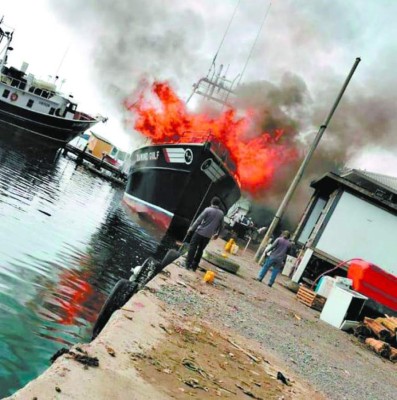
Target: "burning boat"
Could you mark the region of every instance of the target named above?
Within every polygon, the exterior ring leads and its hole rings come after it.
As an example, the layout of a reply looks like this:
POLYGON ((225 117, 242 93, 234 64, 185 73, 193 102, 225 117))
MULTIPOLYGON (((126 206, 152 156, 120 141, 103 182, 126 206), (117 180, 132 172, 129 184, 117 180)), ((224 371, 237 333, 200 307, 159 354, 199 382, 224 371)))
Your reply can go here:
POLYGON ((124 202, 135 212, 140 216, 152 222, 170 235, 179 240, 183 239, 190 224, 210 202, 212 197, 219 196, 225 213, 240 197, 240 189, 234 166, 227 153, 217 142, 207 142, 197 144, 166 144, 147 146, 136 150, 132 155, 132 163, 124 196, 124 202))
POLYGON ((55 82, 49 82, 37 79, 33 74, 27 74, 28 63, 23 63, 21 69, 7 66, 8 51, 12 50, 11 44, 14 32, 2 30, 3 19, 0 19, 0 53, 4 54, 0 61, 0 121, 30 134, 44 137, 62 146, 100 121, 105 123, 106 119, 100 116, 94 117, 77 110, 77 104, 71 100, 72 96, 66 97, 57 90, 55 82))

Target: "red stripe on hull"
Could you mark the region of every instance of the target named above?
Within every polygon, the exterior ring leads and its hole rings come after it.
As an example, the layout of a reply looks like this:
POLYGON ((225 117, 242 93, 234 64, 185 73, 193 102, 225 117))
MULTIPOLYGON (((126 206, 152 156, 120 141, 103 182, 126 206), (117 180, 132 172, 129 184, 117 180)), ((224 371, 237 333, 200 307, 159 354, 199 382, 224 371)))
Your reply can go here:
POLYGON ((125 203, 131 210, 152 223, 164 231, 167 231, 170 225, 173 217, 164 213, 160 210, 150 207, 150 205, 138 202, 128 197, 124 196, 123 200, 125 203))
POLYGON ((163 154, 166 161, 168 164, 170 161, 169 156, 166 148, 161 149, 163 150, 163 154))

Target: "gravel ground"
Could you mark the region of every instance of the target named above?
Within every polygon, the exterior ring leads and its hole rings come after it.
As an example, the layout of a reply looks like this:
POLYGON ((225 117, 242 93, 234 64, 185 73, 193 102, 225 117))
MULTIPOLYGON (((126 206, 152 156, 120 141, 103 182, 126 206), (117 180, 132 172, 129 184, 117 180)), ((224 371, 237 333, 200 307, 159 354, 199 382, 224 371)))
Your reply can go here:
MULTIPOLYGON (((354 337, 332 327, 319 320, 319 313, 299 303, 292 292, 288 291, 283 285, 285 278, 279 276, 277 284, 270 288, 264 283, 255 282, 252 278, 256 275, 258 268, 251 260, 252 254, 247 253, 246 257, 236 258, 241 266, 238 276, 218 271, 215 285, 204 284, 201 280, 202 272, 191 273, 185 282, 189 286, 165 286, 157 292, 157 296, 171 307, 185 314, 198 316, 221 328, 226 327, 248 338, 259 342, 266 352, 285 363, 288 367, 307 381, 317 390, 322 392, 327 398, 338 400, 344 399, 353 400, 393 400, 397 398, 396 365, 375 355, 358 342, 354 337)), ((212 248, 220 247, 224 242, 211 243, 212 248)), ((206 262, 202 262, 201 267, 209 266, 206 262)))

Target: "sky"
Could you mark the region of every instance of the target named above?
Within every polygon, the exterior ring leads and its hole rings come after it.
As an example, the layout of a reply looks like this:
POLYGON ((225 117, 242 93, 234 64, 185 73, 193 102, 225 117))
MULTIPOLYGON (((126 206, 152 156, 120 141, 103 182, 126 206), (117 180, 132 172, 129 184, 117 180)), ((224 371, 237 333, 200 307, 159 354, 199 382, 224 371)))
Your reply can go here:
MULTIPOLYGON (((84 0, 2 0, 0 10, 7 24, 16 29, 10 63, 18 66, 24 61, 29 62, 29 71, 44 77, 58 75, 65 80, 63 90, 72 92, 83 110, 108 116, 110 121, 95 129, 124 149, 140 144, 139 134, 123 127, 120 103, 123 97, 133 92, 143 78, 169 80, 182 98, 187 98, 195 81, 206 74, 237 4, 238 8, 217 59, 218 63, 223 63, 232 79, 241 71, 271 0, 150 0, 84 0)), ((278 92, 278 112, 294 120, 301 140, 308 143, 325 118, 356 57, 362 60, 342 101, 324 137, 317 161, 337 159, 345 165, 397 176, 397 140, 395 133, 396 114, 397 25, 394 20, 397 13, 397 2, 393 0, 273 0, 263 27, 241 82, 246 101, 269 104, 269 86, 278 92), (296 96, 293 106, 286 97, 296 96)))

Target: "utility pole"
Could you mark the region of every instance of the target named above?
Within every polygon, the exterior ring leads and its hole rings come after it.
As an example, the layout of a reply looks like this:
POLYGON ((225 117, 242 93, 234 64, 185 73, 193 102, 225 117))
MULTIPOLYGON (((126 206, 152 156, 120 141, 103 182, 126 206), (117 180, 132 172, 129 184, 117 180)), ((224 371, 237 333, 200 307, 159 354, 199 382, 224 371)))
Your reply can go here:
POLYGON ((356 58, 355 62, 340 91, 323 125, 322 124, 309 150, 301 164, 297 173, 279 207, 255 255, 255 260, 259 263, 263 262, 264 254, 260 255, 264 249, 283 215, 296 188, 299 183, 310 160, 319 142, 331 119, 353 75, 361 59, 360 58, 356 58))

